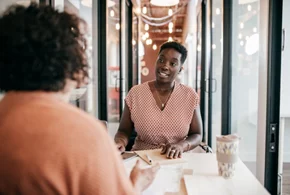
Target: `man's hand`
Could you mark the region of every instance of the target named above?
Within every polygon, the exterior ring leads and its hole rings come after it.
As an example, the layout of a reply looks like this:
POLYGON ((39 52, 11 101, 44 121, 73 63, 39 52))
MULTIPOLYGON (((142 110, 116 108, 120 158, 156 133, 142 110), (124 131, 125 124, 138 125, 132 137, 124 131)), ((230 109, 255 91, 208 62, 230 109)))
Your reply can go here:
POLYGON ((143 191, 150 186, 150 185, 153 181, 160 167, 159 164, 153 166, 149 168, 143 169, 141 169, 140 164, 140 160, 137 160, 137 161, 130 174, 130 178, 133 185, 137 191, 141 193, 143 191))

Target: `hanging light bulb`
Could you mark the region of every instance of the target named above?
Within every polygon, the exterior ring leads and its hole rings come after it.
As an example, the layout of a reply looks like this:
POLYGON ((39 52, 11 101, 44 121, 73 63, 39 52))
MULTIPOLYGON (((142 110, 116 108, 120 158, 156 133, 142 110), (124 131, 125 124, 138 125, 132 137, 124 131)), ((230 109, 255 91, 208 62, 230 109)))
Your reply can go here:
POLYGON ((132 45, 136 45, 136 42, 133 38, 132 43, 132 45))
POLYGON ((212 49, 216 49, 216 45, 214 44, 212 44, 212 49))
POLYGON ((199 51, 200 53, 201 49, 201 45, 197 45, 197 51, 199 51))
POLYGON ((215 28, 215 24, 216 23, 212 22, 212 28, 215 28))
POLYGON ((116 30, 119 30, 120 28, 120 24, 118 23, 116 23, 116 30))
POLYGON ((220 15, 220 9, 218 8, 216 8, 216 14, 219 15, 220 15))
POLYGON ((142 39, 144 42, 147 38, 145 34, 142 36, 142 39))
POLYGON ((147 24, 145 24, 144 28, 147 32, 149 29, 149 25, 147 24))
POLYGON ((169 8, 168 11, 168 15, 171 16, 172 16, 173 12, 171 8, 169 8))
POLYGON ((146 45, 150 45, 150 39, 147 39, 146 41, 146 45))
POLYGON ((238 38, 241 39, 242 39, 242 35, 243 34, 239 33, 238 38))
POLYGON ((149 39, 149 43, 151 46, 152 42, 152 39, 149 39))
POLYGON ((173 28, 173 23, 171 21, 169 24, 169 28, 173 28))
POLYGON ((142 13, 145 14, 147 13, 147 7, 145 5, 142 9, 142 13))
POLYGON ((152 50, 156 50, 157 49, 157 45, 155 43, 152 48, 154 49, 152 50))
POLYGON ((251 11, 252 9, 251 5, 248 5, 247 7, 248 11, 251 11))
POLYGON ((240 45, 243 46, 244 45, 244 41, 240 41, 240 45))
POLYGON ((138 6, 135 10, 137 14, 140 14, 141 12, 140 6, 139 8, 138 6))
POLYGON ((114 10, 111 10, 110 12, 110 16, 113 17, 115 16, 114 10))
POLYGON ((149 37, 149 33, 147 31, 145 34, 146 39, 147 38, 149 37))
POLYGON ((169 32, 170 34, 174 31, 173 30, 172 28, 169 28, 169 32))
POLYGON ((240 24, 240 28, 243 29, 244 27, 244 23, 241 22, 240 24))
POLYGON ((173 41, 172 37, 169 37, 168 40, 168 42, 172 42, 173 41))

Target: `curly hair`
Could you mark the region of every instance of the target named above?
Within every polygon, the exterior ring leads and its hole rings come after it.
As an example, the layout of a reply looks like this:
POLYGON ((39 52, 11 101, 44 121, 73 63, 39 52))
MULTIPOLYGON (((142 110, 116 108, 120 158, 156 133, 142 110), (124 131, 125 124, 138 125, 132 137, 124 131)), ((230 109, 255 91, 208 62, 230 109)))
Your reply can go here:
POLYGON ((181 55, 181 63, 183 64, 185 61, 187 57, 187 49, 181 44, 177 42, 173 41, 169 42, 166 42, 162 44, 160 48, 159 53, 159 55, 161 51, 165 49, 170 48, 174 49, 180 53, 181 55))
POLYGON ((75 15, 64 12, 60 12, 49 6, 41 6, 33 3, 26 7, 15 5, 10 7, 0 18, 0 38, 1 42, 0 51, 0 91, 33 91, 37 90, 48 91, 59 91, 65 88, 66 79, 76 80, 78 84, 82 83, 88 76, 88 62, 85 51, 86 43, 84 30, 81 28, 87 25, 82 19, 75 15))

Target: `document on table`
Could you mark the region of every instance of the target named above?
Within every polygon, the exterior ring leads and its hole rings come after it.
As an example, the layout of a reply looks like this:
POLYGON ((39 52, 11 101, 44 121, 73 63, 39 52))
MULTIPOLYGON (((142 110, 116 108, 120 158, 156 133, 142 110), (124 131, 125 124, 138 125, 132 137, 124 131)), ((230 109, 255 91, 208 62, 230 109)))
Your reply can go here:
POLYGON ((180 182, 182 177, 183 171, 183 165, 181 164, 177 164, 173 165, 161 165, 160 169, 157 174, 156 177, 153 182, 149 187, 149 188, 145 190, 142 194, 143 195, 164 195, 165 192, 179 192, 180 188, 180 182))

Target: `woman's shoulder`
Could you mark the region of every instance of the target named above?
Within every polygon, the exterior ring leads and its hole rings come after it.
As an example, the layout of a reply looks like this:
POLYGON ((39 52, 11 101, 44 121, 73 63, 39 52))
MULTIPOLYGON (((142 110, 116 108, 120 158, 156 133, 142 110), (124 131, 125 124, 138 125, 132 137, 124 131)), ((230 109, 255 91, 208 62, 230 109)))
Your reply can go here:
POLYGON ((129 93, 133 93, 144 92, 142 91, 147 90, 149 85, 147 84, 150 82, 146 82, 136 85, 134 85, 129 91, 129 93))
POLYGON ((177 83, 179 91, 180 91, 185 94, 191 94, 195 96, 197 95, 196 90, 195 92, 195 88, 194 90, 193 88, 188 86, 181 83, 177 83))

